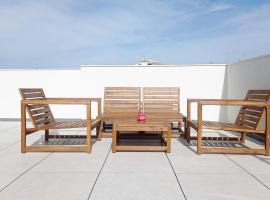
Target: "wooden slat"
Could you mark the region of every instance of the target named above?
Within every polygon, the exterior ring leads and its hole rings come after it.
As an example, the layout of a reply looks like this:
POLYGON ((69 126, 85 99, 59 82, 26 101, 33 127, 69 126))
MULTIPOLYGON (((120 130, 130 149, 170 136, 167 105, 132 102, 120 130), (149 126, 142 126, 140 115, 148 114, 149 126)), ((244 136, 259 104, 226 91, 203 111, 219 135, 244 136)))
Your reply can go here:
POLYGON ((173 91, 179 91, 179 88, 177 87, 145 87, 142 89, 146 92, 151 91, 166 91, 164 92, 173 91))
POLYGON ((176 95, 180 94, 176 91, 148 91, 143 93, 146 95, 166 95, 164 94, 169 95, 176 95))
POLYGON ((123 99, 137 99, 140 97, 136 95, 137 96, 133 95, 127 96, 128 95, 124 96, 120 96, 122 95, 116 96, 117 95, 113 96, 111 95, 107 95, 105 96, 106 100, 113 99, 117 100, 120 99, 120 100, 123 99))
POLYGON ((173 108, 178 109, 178 105, 176 104, 165 104, 161 105, 157 104, 145 104, 144 107, 147 108, 173 108))
POLYGON ((146 112, 161 112, 159 113, 167 112, 172 113, 170 112, 174 113, 179 111, 176 109, 154 109, 146 108, 145 107, 144 112, 148 113, 146 112))
POLYGON ((243 115, 241 119, 245 121, 250 121, 256 124, 257 123, 259 118, 257 117, 250 116, 246 115, 243 115))
POLYGON ((23 93, 30 93, 43 92, 43 89, 41 88, 20 88, 20 91, 23 93))
POLYGON ((68 151, 72 152, 76 151, 80 152, 84 152, 86 151, 86 147, 84 146, 62 146, 51 145, 47 146, 27 146, 26 148, 26 152, 61 152, 63 151, 70 152, 68 151))
POLYGON ((105 99, 104 101, 106 106, 108 104, 114 104, 112 103, 117 104, 138 104, 139 103, 139 99, 137 100, 109 100, 105 99))
POLYGON ((262 107, 248 106, 244 106, 243 110, 244 108, 245 110, 248 109, 246 110, 257 111, 258 112, 263 111, 264 108, 262 107))
POLYGON ((41 105, 36 104, 34 105, 27 105, 28 109, 31 110, 35 109, 39 109, 47 107, 47 105, 45 104, 39 104, 41 105))
MULTIPOLYGON (((264 133, 264 130, 257 130, 253 128, 255 127, 250 127, 247 125, 241 125, 230 123, 215 122, 211 121, 203 121, 202 123, 203 129, 223 130, 228 131, 245 132, 246 132, 262 134, 264 133)), ((198 122, 195 120, 193 120, 189 122, 189 125, 196 130, 198 129, 198 122)))
POLYGON ((135 90, 127 91, 118 91, 114 90, 116 91, 106 91, 105 94, 108 95, 138 95, 139 93, 140 92, 135 90))
POLYGON ((35 120, 39 120, 47 118, 51 117, 50 116, 50 114, 48 113, 44 113, 42 114, 41 114, 33 116, 34 121, 35 120))
POLYGON ((241 147, 237 148, 231 147, 230 148, 226 147, 202 147, 201 150, 201 152, 206 153, 222 153, 239 154, 258 154, 263 155, 265 154, 265 150, 263 149, 253 149, 241 147))
POLYGON ((270 95, 270 90, 250 90, 249 89, 248 94, 265 94, 270 95))
POLYGON ((49 108, 45 107, 45 108, 33 110, 30 110, 30 112, 32 115, 33 116, 39 114, 45 113, 49 113, 50 112, 49 108))
POLYGON ((261 94, 263 95, 255 94, 248 94, 247 99, 250 100, 254 99, 259 100, 267 100, 269 95, 267 94, 261 94))
POLYGON ((139 109, 135 109, 121 108, 122 109, 119 108, 115 109, 117 108, 111 109, 113 108, 106 108, 105 111, 108 112, 117 112, 118 113, 129 112, 127 113, 132 112, 136 112, 137 114, 138 110, 139 109))
POLYGON ((138 108, 138 104, 137 103, 135 104, 118 104, 114 103, 116 104, 108 104, 106 105, 110 108, 138 108))
POLYGON ((245 109, 241 109, 243 110, 240 110, 240 114, 244 115, 248 115, 256 117, 260 117, 260 112, 249 110, 245 109))
POLYGON ((139 91, 140 89, 140 87, 105 87, 106 92, 107 91, 114 90, 129 90, 127 91, 131 90, 135 90, 139 91))
MULTIPOLYGON (((210 137, 212 136, 204 136, 203 135, 202 140, 211 141, 233 141, 238 142, 239 140, 239 138, 237 137, 227 137, 219 136, 221 137, 216 136, 210 137)), ((191 135, 190 140, 197 140, 197 137, 196 136, 192 136, 191 135)))
POLYGON ((23 94, 25 99, 43 99, 44 97, 44 96, 41 92, 39 93, 25 93, 23 94))
POLYGON ((176 94, 176 96, 168 95, 144 95, 144 99, 176 99, 177 101, 178 97, 176 94))
POLYGON ((178 104, 178 100, 173 99, 171 100, 150 100, 146 99, 145 101, 144 99, 144 104, 178 104))

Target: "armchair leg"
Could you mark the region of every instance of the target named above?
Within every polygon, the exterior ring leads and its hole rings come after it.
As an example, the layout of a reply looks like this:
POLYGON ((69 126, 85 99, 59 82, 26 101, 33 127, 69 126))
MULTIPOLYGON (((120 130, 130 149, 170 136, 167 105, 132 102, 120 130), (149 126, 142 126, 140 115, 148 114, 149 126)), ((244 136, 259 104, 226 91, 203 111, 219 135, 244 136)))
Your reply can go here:
POLYGON ((190 142, 190 129, 191 129, 189 124, 187 121, 186 125, 187 124, 185 132, 186 139, 189 144, 190 142))
POLYGON ((21 104, 21 153, 26 153, 26 106, 23 104, 21 104))
POLYGON ((45 130, 45 141, 48 142, 49 140, 49 130, 45 130))
POLYGON ((100 141, 102 140, 102 132, 103 128, 103 124, 102 121, 98 127, 97 125, 96 132, 97 136, 97 140, 100 141))
POLYGON ((197 153, 199 156, 202 152, 201 153, 202 143, 202 129, 200 128, 198 128, 197 137, 197 153))
POLYGON ((245 143, 246 137, 246 133, 242 132, 241 134, 241 138, 240 139, 242 143, 245 143))

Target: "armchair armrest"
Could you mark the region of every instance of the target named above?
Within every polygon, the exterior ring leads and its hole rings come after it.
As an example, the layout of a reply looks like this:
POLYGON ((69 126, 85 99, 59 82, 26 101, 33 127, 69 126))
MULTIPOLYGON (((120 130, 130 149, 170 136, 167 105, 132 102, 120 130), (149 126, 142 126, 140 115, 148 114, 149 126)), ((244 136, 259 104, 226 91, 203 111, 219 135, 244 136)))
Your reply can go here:
POLYGON ((198 103, 198 113, 200 109, 201 110, 202 110, 202 106, 205 105, 225 105, 230 106, 228 105, 235 106, 255 106, 264 107, 268 107, 270 106, 270 102, 256 101, 247 100, 241 99, 187 99, 187 121, 190 121, 191 119, 191 103, 198 103))
POLYGON ((48 98, 44 99, 31 99, 21 100, 21 104, 23 105, 30 104, 59 104, 76 105, 86 105, 88 110, 89 108, 91 112, 91 103, 93 102, 97 102, 98 104, 98 116, 95 118, 100 119, 101 119, 101 98, 48 98))
POLYGON ((92 101, 98 101, 98 98, 48 98, 44 99, 30 99, 22 100, 21 102, 24 104, 67 104, 82 105, 86 105, 91 104, 92 101))

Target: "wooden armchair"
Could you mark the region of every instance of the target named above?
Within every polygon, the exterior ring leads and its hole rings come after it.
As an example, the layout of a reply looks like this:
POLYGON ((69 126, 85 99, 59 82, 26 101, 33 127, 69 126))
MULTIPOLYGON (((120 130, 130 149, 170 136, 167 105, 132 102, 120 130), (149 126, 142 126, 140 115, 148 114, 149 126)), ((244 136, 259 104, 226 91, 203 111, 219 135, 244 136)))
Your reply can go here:
POLYGON ((90 153, 91 151, 91 130, 96 128, 97 134, 99 133, 101 117, 101 98, 46 98, 43 89, 39 88, 20 88, 19 91, 22 97, 21 104, 21 152, 23 153, 33 151, 84 151, 90 153), (57 121, 55 120, 50 108, 48 104, 61 104, 82 105, 86 105, 86 120, 79 120, 57 121), (86 138, 86 145, 82 146, 76 146, 72 145, 64 146, 55 145, 31 146, 27 146, 26 140, 26 136, 35 132, 45 130, 45 141, 47 141, 51 138, 86 138), (48 130, 63 129, 78 128, 87 127, 87 135, 50 135, 48 130), (91 102, 98 102, 98 115, 95 119, 91 119, 91 102), (32 128, 26 128, 26 112, 27 111, 33 126, 32 128))
POLYGON ((206 153, 229 153, 252 154, 263 154, 269 156, 270 154, 269 150, 270 140, 270 90, 249 90, 244 100, 234 100, 198 99, 188 99, 187 110, 187 139, 188 143, 190 140, 197 139, 197 154, 206 153), (228 123, 209 121, 202 121, 202 107, 207 105, 212 105, 241 106, 239 113, 234 123, 228 123), (202 140, 227 141, 240 141, 244 143, 245 139, 247 133, 256 134, 261 134, 265 136, 265 145, 264 149, 253 149, 246 147, 208 147, 202 146, 202 140), (241 138, 233 137, 202 137, 202 129, 207 129, 229 131, 237 132, 241 133, 241 138), (191 120, 191 114, 190 116, 191 107, 191 103, 197 103, 198 109, 198 120, 191 120), (260 124, 262 120, 264 112, 265 113, 266 119, 265 130, 260 130, 260 124), (190 137, 190 127, 197 131, 197 137, 190 137))

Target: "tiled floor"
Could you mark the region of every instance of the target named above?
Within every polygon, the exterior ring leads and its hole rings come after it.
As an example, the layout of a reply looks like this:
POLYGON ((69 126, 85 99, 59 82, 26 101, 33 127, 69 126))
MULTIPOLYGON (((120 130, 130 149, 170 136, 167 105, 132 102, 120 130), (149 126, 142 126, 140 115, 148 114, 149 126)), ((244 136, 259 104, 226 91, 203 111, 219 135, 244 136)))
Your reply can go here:
MULTIPOLYGON (((270 199, 270 157, 263 156, 208 154, 198 156, 194 152, 195 146, 187 145, 184 140, 173 139, 172 146, 172 153, 168 154, 160 152, 123 152, 111 153, 111 138, 105 138, 99 142, 94 142, 92 154, 80 153, 20 153, 20 124, 16 122, 0 122, 0 200, 46 199, 85 200, 89 199, 96 200, 152 200, 165 199, 174 200, 189 199, 207 200, 236 199, 251 200, 270 199)), ((42 143, 42 134, 34 134, 29 137, 30 143, 42 143)))

